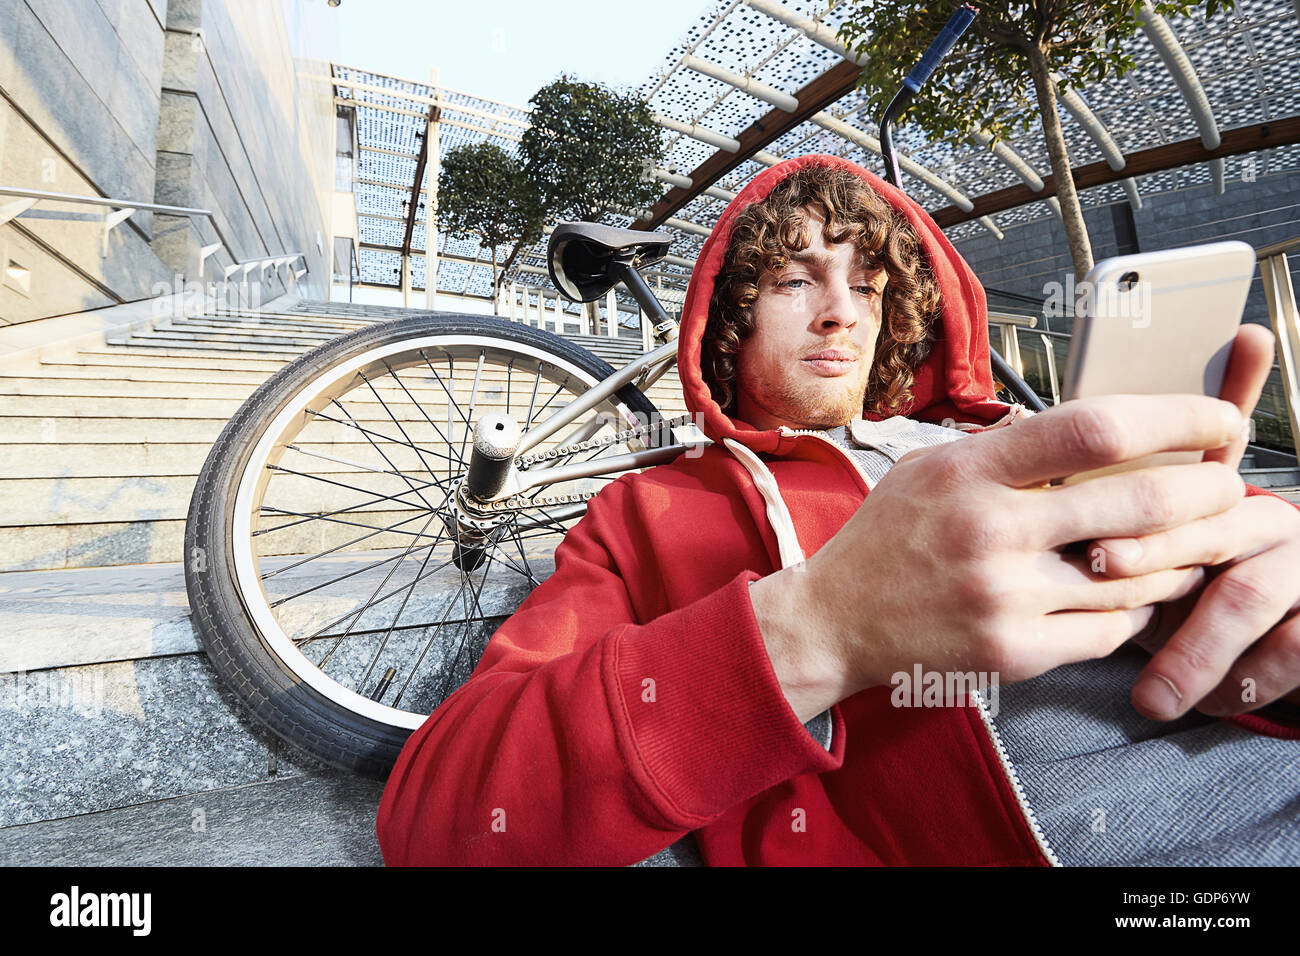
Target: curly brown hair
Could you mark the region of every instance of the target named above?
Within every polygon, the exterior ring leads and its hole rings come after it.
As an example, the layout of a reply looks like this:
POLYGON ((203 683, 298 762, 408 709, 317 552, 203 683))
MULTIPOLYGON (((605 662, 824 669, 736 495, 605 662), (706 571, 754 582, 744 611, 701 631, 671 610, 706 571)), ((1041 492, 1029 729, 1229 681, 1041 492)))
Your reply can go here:
POLYGON ((894 415, 911 400, 915 371, 930 352, 940 296, 912 226, 858 176, 842 168, 821 164, 802 166, 777 185, 765 199, 748 205, 738 216, 712 295, 702 346, 702 366, 713 397, 726 414, 735 415, 735 382, 738 352, 755 325, 751 309, 757 297, 761 278, 770 271, 779 272, 788 266, 791 253, 803 251, 811 242, 805 208, 818 208, 825 221, 825 243, 854 242, 870 268, 884 267, 888 277, 882 304, 882 321, 863 407, 884 416, 894 415))

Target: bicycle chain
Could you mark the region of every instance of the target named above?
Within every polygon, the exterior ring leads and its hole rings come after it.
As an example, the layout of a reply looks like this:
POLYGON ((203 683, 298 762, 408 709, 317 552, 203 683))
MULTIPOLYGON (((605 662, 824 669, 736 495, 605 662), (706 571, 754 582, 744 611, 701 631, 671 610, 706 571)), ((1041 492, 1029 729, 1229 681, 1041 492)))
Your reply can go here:
MULTIPOLYGON (((639 437, 647 435, 650 429, 643 427, 635 427, 601 439, 592 439, 539 452, 533 455, 522 456, 515 465, 522 469, 538 463, 585 451, 612 446, 639 437)), ((531 500, 520 495, 489 502, 478 507, 491 514, 499 514, 505 512, 521 512, 544 507, 587 502, 599 492, 576 492, 568 494, 540 496, 531 500)), ((692 418, 688 413, 673 419, 663 420, 656 428, 673 428, 691 423, 692 418)))
MULTIPOLYGON (((622 443, 633 438, 643 437, 652 430, 642 425, 599 439, 589 439, 585 441, 553 448, 530 455, 521 456, 516 463, 516 468, 525 469, 541 462, 569 455, 622 443)), ((688 413, 673 419, 662 420, 653 430, 677 427, 691 423, 692 419, 688 413)))

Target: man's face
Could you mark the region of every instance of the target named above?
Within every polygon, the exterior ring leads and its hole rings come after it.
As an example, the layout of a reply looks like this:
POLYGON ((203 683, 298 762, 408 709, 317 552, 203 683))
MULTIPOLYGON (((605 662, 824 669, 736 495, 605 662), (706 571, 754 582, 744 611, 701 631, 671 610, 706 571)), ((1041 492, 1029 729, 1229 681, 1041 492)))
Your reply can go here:
POLYGON ((737 417, 758 428, 828 428, 846 424, 861 414, 881 319, 882 296, 888 276, 882 268, 867 268, 862 262, 855 247, 847 243, 824 244, 824 219, 817 210, 804 209, 812 239, 807 249, 790 256, 791 262, 782 273, 763 275, 752 310, 754 329, 741 345, 737 363, 737 417))

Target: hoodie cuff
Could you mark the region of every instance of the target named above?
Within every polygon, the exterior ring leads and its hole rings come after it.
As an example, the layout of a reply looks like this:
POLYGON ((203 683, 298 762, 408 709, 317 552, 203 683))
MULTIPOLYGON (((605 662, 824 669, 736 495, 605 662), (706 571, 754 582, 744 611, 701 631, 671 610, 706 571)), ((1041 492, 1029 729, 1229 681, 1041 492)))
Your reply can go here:
POLYGON ((834 746, 830 752, 812 737, 789 705, 771 664, 749 596, 749 584, 763 576, 748 569, 714 592, 645 625, 629 626, 619 635, 604 663, 606 690, 630 770, 648 796, 672 822, 696 829, 736 805, 797 775, 837 770, 843 763, 843 746, 834 746))

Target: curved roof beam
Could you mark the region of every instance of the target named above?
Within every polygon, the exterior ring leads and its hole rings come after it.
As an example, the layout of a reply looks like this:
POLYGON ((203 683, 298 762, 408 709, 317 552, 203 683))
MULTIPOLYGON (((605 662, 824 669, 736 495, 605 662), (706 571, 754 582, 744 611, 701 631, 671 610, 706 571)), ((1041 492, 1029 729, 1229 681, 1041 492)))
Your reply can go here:
MULTIPOLYGON (((950 200, 954 205, 968 212, 974 210, 973 202, 959 190, 928 169, 900 153, 897 157, 900 168, 950 200)), ((881 155, 881 147, 878 139, 823 111, 812 115, 809 119, 815 124, 877 155, 881 155)), ((989 216, 981 216, 978 221, 998 239, 1003 239, 1003 233, 989 216)))
POLYGON ((856 63, 861 61, 836 39, 836 31, 831 28, 796 13, 777 0, 743 0, 746 4, 757 11, 802 33, 818 44, 844 58, 856 63))
MULTIPOLYGON (((1217 149, 1222 140, 1210 104, 1200 80, 1168 22, 1153 8, 1148 0, 1144 0, 1136 15, 1143 31, 1163 61, 1167 70, 1177 85, 1198 128, 1202 143, 1207 150, 1217 149)), ((1226 188, 1224 162, 1222 157, 1209 161, 1216 194, 1223 194, 1226 188)))
MULTIPOLYGON (((898 154, 899 165, 911 175, 950 200, 953 204, 966 211, 970 211, 974 208, 971 200, 953 186, 908 157, 898 154)), ((881 155, 881 146, 877 138, 823 111, 813 115, 810 120, 825 129, 877 155, 881 155)))
MULTIPOLYGON (((852 54, 848 48, 836 38, 836 31, 807 17, 802 16, 786 7, 778 0, 743 0, 753 9, 803 34, 813 41, 850 62, 861 65, 863 59, 852 54)), ((1026 169, 1038 180, 1040 190, 1042 181, 1027 163, 1005 144, 1000 144, 1001 149, 994 149, 995 155, 1004 162, 1024 181, 1029 183, 1022 171, 1026 169)), ((873 151, 879 153, 878 145, 873 151)), ((904 164, 900 156, 900 165, 904 164)))
POLYGON ((969 135, 968 140, 979 147, 991 148, 993 153, 1006 165, 1031 189, 1036 192, 1044 189, 1044 181, 1032 166, 1002 141, 994 142, 992 137, 983 132, 978 131, 969 135))
POLYGON ((693 124, 684 123, 658 113, 652 113, 652 120, 659 126, 682 134, 731 153, 737 153, 740 149, 740 143, 735 139, 709 129, 693 124))
MULTIPOLYGON (((1074 89, 1062 86, 1063 78, 1059 73, 1053 72, 1050 79, 1058 85, 1058 97, 1077 124, 1081 126, 1101 151, 1105 160, 1112 170, 1119 171, 1125 167, 1126 161, 1122 152, 1107 128, 1093 112, 1074 89)), ((1139 209, 1141 201, 1135 180, 1130 177, 1123 181, 1123 186, 1130 201, 1139 209)))
MULTIPOLYGON (((657 168, 653 170, 654 177, 659 181, 683 188, 689 189, 695 184, 692 178, 657 168)), ((704 190, 704 194, 729 202, 737 197, 737 193, 731 191, 715 185, 704 190)))
POLYGON ((680 175, 661 168, 655 168, 652 172, 654 178, 661 182, 671 185, 689 189, 693 184, 693 180, 689 177, 680 175))
POLYGON ((799 109, 798 99, 772 87, 727 69, 719 65, 690 54, 683 58, 682 65, 694 71, 711 77, 792 114, 799 109))

